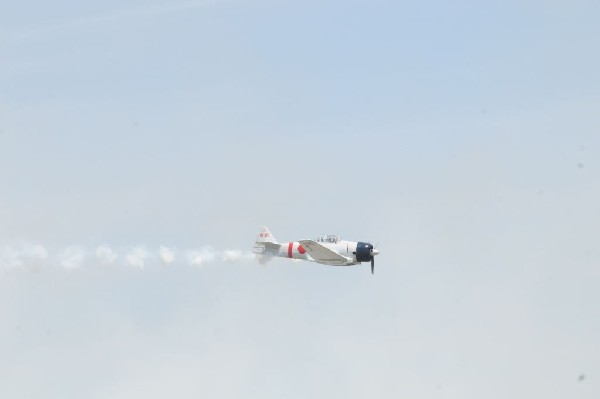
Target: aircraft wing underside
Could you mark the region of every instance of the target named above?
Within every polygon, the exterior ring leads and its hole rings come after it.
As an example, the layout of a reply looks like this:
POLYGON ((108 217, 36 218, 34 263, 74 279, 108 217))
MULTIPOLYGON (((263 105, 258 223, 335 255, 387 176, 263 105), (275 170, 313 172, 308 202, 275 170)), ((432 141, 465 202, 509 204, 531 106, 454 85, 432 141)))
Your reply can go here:
POLYGON ((345 257, 330 249, 312 240, 300 240, 299 242, 302 246, 313 259, 317 262, 330 265, 348 265, 353 263, 349 258, 345 257))

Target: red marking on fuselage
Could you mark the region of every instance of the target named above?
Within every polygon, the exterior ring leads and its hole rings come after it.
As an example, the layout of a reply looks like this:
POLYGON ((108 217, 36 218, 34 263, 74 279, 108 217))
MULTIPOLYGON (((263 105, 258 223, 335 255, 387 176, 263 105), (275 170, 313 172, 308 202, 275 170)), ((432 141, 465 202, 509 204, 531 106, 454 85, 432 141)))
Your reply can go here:
POLYGON ((293 242, 290 242, 288 245, 288 257, 290 258, 294 257, 292 255, 293 246, 293 242))
POLYGON ((298 248, 298 252, 301 254, 305 254, 306 252, 306 251, 301 244, 300 246, 299 244, 298 248))

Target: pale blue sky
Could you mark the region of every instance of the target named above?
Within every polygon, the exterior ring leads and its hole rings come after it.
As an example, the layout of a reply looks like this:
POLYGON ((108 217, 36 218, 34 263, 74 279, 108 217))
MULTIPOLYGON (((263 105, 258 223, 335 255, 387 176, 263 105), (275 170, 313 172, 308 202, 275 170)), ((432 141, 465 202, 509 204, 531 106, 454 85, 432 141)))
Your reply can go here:
POLYGON ((0 271, 0 396, 13 398, 308 397, 359 398, 504 398, 508 397, 595 398, 600 394, 600 269, 600 164, 600 53, 598 49, 600 6, 593 1, 443 2, 108 1, 85 3, 22 1, 0 5, 0 251, 6 265, 6 248, 46 247, 49 257, 41 264, 0 271), (185 250, 211 245, 216 249, 250 250, 259 226, 266 224, 282 242, 335 232, 346 238, 380 243, 375 277, 366 266, 338 268, 276 260, 264 267, 248 260, 232 264, 217 260, 199 269, 186 263, 185 250), (61 251, 70 246, 88 251, 79 270, 59 269, 61 251), (144 271, 126 266, 126 252, 142 245, 149 253, 144 271), (99 245, 109 245, 119 253, 116 264, 99 266, 92 252, 99 245), (156 256, 160 244, 176 250, 176 263, 162 267, 156 256))

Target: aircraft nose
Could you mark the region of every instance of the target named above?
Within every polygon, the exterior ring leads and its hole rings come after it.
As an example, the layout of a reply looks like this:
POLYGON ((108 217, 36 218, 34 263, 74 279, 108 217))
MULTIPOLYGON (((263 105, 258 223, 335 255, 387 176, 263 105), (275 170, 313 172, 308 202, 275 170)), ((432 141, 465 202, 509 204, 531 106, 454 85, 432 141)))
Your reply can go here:
POLYGON ((378 255, 380 253, 379 250, 375 249, 372 250, 372 255, 378 255))

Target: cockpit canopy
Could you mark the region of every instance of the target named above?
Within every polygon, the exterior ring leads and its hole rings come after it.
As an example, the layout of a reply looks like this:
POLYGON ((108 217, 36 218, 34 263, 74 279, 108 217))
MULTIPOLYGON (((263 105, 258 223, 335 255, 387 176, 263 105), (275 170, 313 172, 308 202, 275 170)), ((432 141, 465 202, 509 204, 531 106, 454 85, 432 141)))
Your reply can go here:
POLYGON ((316 242, 321 243, 338 243, 340 240, 340 236, 338 235, 328 235, 326 236, 322 236, 315 239, 316 242))

